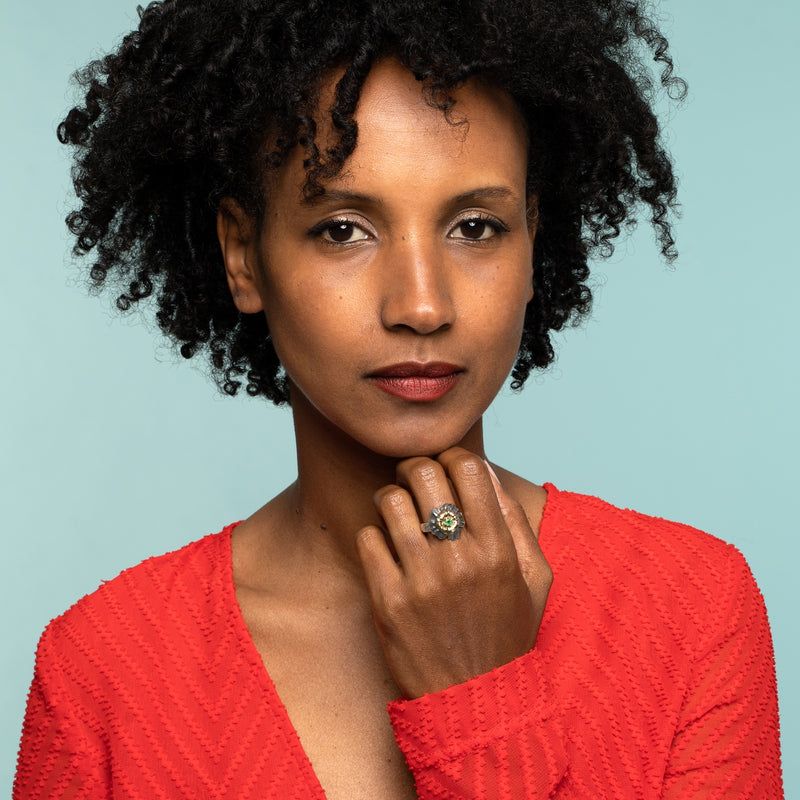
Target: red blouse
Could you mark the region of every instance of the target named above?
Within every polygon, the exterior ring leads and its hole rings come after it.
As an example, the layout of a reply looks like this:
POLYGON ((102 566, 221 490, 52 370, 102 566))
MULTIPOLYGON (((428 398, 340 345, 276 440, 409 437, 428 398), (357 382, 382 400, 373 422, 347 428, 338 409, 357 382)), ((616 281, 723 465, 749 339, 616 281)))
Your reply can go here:
MULTIPOLYGON (((617 509, 595 498, 562 492, 550 485, 539 540, 555 576, 536 646, 530 654, 466 683, 411 701, 397 700, 388 709, 396 737, 414 775, 419 798, 559 798, 782 798, 777 703, 772 645, 763 601, 743 558, 735 548, 687 526, 617 509)), ((293 800, 325 796, 243 621, 233 590, 230 526, 221 532, 123 572, 50 623, 41 638, 22 737, 13 798, 220 798, 293 800)))

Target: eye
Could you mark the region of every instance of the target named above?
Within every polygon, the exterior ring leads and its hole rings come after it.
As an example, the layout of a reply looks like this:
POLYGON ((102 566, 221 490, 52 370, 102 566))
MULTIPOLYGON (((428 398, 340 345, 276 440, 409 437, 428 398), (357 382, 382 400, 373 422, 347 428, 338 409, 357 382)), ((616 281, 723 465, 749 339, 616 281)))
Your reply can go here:
POLYGON ((335 220, 329 220, 317 226, 311 231, 312 235, 319 235, 326 242, 336 244, 347 244, 366 240, 370 238, 370 234, 354 222, 346 219, 339 219, 335 220))
POLYGON ((459 221, 448 235, 450 238, 467 240, 472 241, 484 241, 492 238, 503 232, 507 232, 508 229, 496 220, 487 217, 475 216, 459 221))

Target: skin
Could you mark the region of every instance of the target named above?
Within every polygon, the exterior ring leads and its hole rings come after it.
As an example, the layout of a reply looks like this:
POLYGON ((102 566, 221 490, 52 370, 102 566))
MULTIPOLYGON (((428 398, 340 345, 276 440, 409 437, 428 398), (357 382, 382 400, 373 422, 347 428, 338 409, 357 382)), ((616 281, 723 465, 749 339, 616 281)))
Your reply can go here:
MULTIPOLYGON (((531 298, 535 199, 526 196, 527 139, 521 119, 509 97, 472 80, 454 94, 456 114, 469 124, 454 127, 424 101, 419 83, 397 61, 383 60, 368 75, 357 111, 359 142, 342 175, 328 181, 323 199, 310 204, 303 196, 305 177, 300 149, 268 180, 266 217, 257 224, 230 198, 220 206, 218 232, 232 295, 242 313, 265 313, 276 350, 289 378, 298 457, 298 480, 234 531, 234 581, 245 621, 328 798, 414 798, 413 782, 393 739, 384 704, 400 695, 413 698, 460 683, 521 656, 534 646, 552 575, 535 539, 545 491, 499 468, 495 476, 485 459, 481 417, 510 372, 518 349, 526 306, 531 298), (403 362, 445 362, 458 368, 452 389, 434 402, 418 402, 386 393, 374 380, 375 371, 403 362), (440 541, 420 531, 429 509, 455 501, 468 521, 459 541, 440 541)), ((328 108, 336 79, 322 87, 320 108, 328 108)), ((330 133, 325 114, 318 118, 323 144, 330 133)))

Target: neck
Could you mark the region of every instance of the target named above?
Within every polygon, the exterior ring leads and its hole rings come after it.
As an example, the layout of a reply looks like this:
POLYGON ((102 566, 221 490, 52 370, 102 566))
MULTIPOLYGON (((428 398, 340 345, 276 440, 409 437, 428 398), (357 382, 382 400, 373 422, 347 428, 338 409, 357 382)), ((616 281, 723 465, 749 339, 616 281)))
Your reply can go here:
MULTIPOLYGON (((401 458, 383 455, 372 451, 347 436, 307 405, 305 398, 292 399, 298 466, 298 480, 281 496, 287 505, 283 519, 292 520, 295 533, 292 542, 306 551, 312 560, 321 559, 330 566, 337 564, 361 574, 361 569, 355 548, 355 535, 360 528, 371 524, 383 526, 373 502, 374 493, 381 487, 396 482, 396 468, 401 458)), ((480 418, 458 444, 484 457, 482 426, 480 418)))

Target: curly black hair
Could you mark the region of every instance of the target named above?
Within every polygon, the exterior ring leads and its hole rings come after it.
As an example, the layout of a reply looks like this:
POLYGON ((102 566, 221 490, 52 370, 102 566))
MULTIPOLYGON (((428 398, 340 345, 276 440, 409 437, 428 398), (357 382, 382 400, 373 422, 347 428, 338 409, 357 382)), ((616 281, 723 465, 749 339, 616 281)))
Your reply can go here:
POLYGON ((475 75, 511 94, 526 121, 530 140, 528 188, 538 199, 538 226, 534 257, 534 296, 528 307, 520 349, 512 374, 512 386, 520 389, 533 367, 545 367, 554 357, 550 334, 585 315, 591 306, 587 260, 593 253, 608 255, 623 223, 631 223, 637 204, 648 205, 663 256, 669 261, 676 255, 668 214, 676 205, 676 183, 652 105, 659 82, 673 98, 685 94, 685 83, 674 75, 667 43, 638 0, 334 0, 163 0, 139 9, 140 24, 115 51, 75 74, 86 95, 58 127, 59 141, 76 147, 73 181, 81 206, 67 217, 76 255, 95 254, 89 277, 95 286, 116 286, 118 308, 124 311, 154 294, 158 324, 186 358, 208 351, 215 379, 224 392, 234 395, 244 382, 249 395, 264 395, 278 404, 288 401, 288 389, 263 314, 239 314, 228 291, 215 223, 220 200, 229 195, 260 220, 265 205, 265 171, 277 168, 296 145, 305 149, 309 191, 320 191, 325 179, 338 173, 356 146, 357 130, 353 117, 364 80, 376 59, 392 54, 420 80, 430 102, 448 113, 453 90, 475 75), (335 67, 342 71, 331 116, 339 140, 323 151, 317 146, 315 117, 319 86, 335 67), (276 147, 266 153, 267 132, 276 147), (646 64, 651 57, 659 74, 655 75, 646 64))

